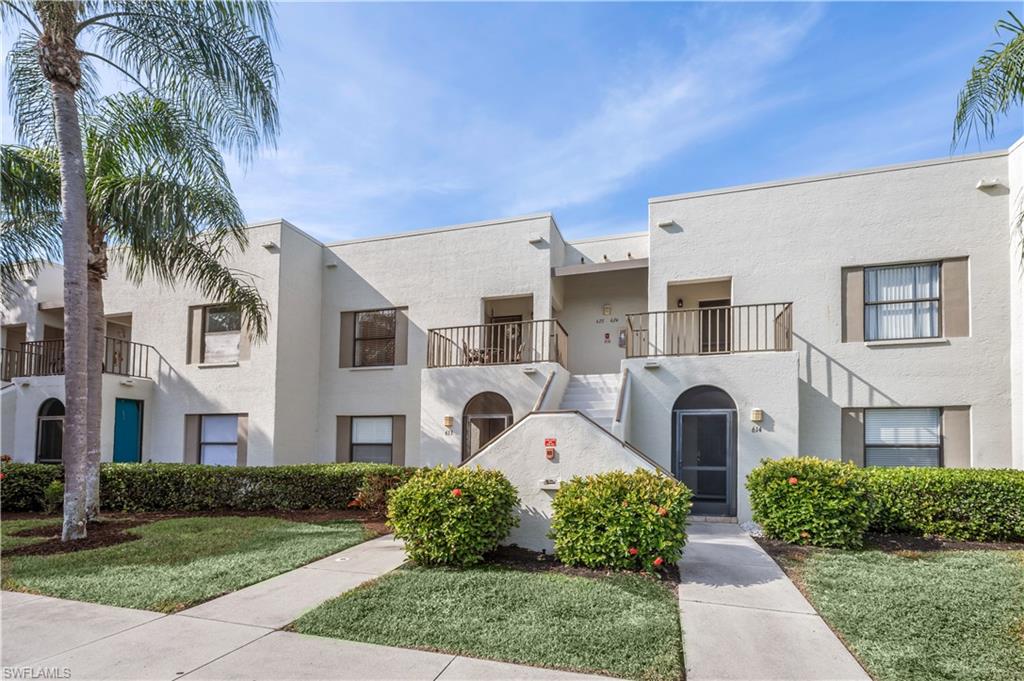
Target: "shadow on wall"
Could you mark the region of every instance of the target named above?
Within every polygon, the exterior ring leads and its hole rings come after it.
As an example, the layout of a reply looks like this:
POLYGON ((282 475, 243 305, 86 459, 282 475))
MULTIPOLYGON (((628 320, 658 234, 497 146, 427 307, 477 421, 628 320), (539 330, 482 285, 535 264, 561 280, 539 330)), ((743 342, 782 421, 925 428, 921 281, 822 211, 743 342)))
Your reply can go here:
POLYGON ((799 334, 793 333, 796 342, 794 346, 801 358, 800 374, 802 382, 806 382, 811 389, 820 392, 832 402, 836 403, 836 386, 846 393, 842 402, 846 404, 854 403, 855 395, 862 389, 868 396, 867 402, 872 405, 882 403, 888 406, 895 406, 899 404, 886 393, 860 376, 848 367, 839 362, 799 334), (824 393, 814 386, 823 382, 826 388, 824 393), (817 367, 824 363, 823 376, 819 376, 817 367), (802 344, 803 348, 798 347, 802 344))

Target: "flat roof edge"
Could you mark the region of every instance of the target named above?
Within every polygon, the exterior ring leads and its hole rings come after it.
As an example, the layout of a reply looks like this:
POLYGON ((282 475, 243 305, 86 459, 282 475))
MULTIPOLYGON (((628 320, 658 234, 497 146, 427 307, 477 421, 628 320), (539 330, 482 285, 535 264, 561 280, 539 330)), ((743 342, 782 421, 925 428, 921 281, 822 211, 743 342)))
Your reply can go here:
POLYGON ((364 237, 325 244, 328 248, 353 244, 420 236, 454 231, 458 231, 483 227, 514 223, 546 218, 555 220, 551 212, 541 212, 532 214, 465 223, 460 224, 395 233, 384 235, 364 237))
POLYGON ((703 197, 796 185, 853 177, 891 172, 992 158, 1005 157, 1009 152, 1004 150, 986 152, 904 163, 870 167, 862 169, 780 180, 777 180, 676 194, 648 198, 648 205, 652 204, 703 197))

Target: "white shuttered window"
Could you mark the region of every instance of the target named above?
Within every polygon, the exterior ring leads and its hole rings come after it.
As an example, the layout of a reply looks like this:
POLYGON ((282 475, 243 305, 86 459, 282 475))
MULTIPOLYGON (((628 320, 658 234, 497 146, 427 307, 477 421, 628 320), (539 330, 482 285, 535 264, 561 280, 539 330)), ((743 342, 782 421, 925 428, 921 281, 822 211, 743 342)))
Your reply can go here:
POLYGON ((393 416, 383 417, 353 417, 351 421, 352 432, 351 434, 352 462, 391 463, 393 447, 393 416))
POLYGON ((865 409, 865 466, 928 466, 935 467, 940 465, 940 437, 941 410, 937 408, 898 408, 894 409, 865 409))

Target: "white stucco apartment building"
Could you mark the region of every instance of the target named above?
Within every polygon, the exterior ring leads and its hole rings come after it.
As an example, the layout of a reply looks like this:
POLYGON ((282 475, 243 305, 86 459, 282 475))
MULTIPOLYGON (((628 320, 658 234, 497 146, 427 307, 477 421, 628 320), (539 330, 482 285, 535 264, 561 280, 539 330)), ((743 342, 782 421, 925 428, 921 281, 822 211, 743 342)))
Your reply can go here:
MULTIPOLYGON (((236 314, 186 287, 131 286, 116 269, 105 286, 109 354, 105 363, 103 453, 104 459, 254 465, 373 460, 417 465, 456 464, 468 459, 508 470, 541 506, 562 478, 594 467, 643 466, 676 474, 695 490, 698 514, 750 517, 742 480, 761 458, 804 454, 874 465, 1024 467, 1024 317, 1019 245, 1011 243, 1012 222, 1024 182, 1024 143, 1010 150, 816 177, 652 198, 645 232, 566 242, 552 214, 538 214, 323 245, 284 220, 251 225, 248 249, 234 256, 231 265, 253 275, 271 309, 268 342, 250 344, 236 314)), ((63 396, 60 269, 47 269, 24 284, 24 296, 3 317, 2 451, 21 461, 52 460, 58 457, 63 396)))

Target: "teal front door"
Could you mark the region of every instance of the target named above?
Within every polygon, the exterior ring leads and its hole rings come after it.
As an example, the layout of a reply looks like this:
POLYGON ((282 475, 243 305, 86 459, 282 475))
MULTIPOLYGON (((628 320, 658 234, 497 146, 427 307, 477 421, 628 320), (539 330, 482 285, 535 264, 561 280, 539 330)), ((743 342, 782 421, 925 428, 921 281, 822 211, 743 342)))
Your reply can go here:
POLYGON ((113 456, 113 462, 141 462, 142 430, 142 415, 143 401, 117 398, 115 405, 115 424, 113 456))

